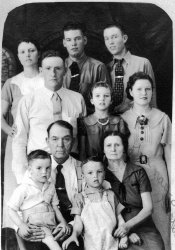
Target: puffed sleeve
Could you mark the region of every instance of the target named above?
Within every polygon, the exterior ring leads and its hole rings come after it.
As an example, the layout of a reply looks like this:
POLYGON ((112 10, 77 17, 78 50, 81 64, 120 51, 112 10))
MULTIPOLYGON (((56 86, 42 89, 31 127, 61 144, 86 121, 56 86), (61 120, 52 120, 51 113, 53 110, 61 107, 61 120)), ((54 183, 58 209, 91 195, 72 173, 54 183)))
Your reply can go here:
POLYGON ((78 135, 81 136, 86 136, 87 134, 86 126, 85 126, 84 122, 84 118, 78 118, 77 121, 78 131, 78 135))
POLYGON ((2 90, 1 91, 1 99, 7 101, 10 105, 13 101, 12 88, 13 85, 11 83, 11 79, 8 79, 3 86, 2 90))
POLYGON ((118 124, 118 131, 121 133, 127 135, 125 136, 129 136, 130 135, 130 131, 129 131, 127 123, 124 121, 122 117, 121 116, 118 124))
POLYGON ((100 63, 98 66, 97 70, 96 74, 97 72, 96 78, 96 82, 99 81, 103 81, 108 83, 109 84, 110 84, 110 80, 107 69, 105 65, 106 64, 100 63))
POLYGON ((168 115, 165 114, 165 117, 164 115, 162 123, 163 129, 163 133, 161 141, 161 144, 171 144, 171 140, 172 136, 171 138, 172 131, 172 127, 170 119, 168 116, 168 115))
POLYGON ((143 168, 139 168, 141 169, 137 171, 136 174, 136 178, 139 185, 139 187, 140 193, 149 192, 153 191, 152 190, 150 181, 146 172, 143 168))
POLYGON ((25 187, 24 185, 21 185, 17 187, 14 191, 10 199, 7 204, 7 206, 15 210, 16 211, 20 211, 20 208, 23 203, 24 200, 26 196, 26 192, 25 187))
POLYGON ((82 194, 80 193, 79 193, 75 195, 75 199, 73 201, 72 205, 71 214, 76 215, 81 215, 82 210, 84 205, 84 199, 82 194))

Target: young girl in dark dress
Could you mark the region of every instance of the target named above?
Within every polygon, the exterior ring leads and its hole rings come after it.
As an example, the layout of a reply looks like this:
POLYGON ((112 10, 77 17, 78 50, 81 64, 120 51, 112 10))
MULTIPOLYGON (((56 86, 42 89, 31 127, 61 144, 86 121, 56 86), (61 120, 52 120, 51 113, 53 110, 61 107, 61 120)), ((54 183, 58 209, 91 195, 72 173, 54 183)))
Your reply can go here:
POLYGON ((95 155, 101 156, 103 153, 103 149, 102 144, 103 140, 104 132, 108 130, 119 131, 123 133, 127 133, 128 131, 124 121, 120 116, 113 116, 109 114, 109 109, 111 104, 112 96, 112 90, 110 86, 105 82, 97 82, 91 87, 91 91, 90 102, 94 105, 95 111, 94 113, 86 117, 79 120, 79 127, 78 132, 79 136, 80 160, 84 160, 88 157, 95 155))

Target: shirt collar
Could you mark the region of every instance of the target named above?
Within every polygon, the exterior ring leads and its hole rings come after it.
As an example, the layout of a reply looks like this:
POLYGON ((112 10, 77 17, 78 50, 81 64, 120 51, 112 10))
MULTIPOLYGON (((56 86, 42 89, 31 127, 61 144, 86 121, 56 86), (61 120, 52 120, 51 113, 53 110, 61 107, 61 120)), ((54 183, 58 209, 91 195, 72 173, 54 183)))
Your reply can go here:
MULTIPOLYGON (((128 50, 127 52, 123 58, 126 63, 128 64, 130 60, 131 56, 131 54, 128 50)), ((114 63, 115 57, 113 57, 113 60, 111 66, 112 68, 114 66, 115 62, 114 63)))
MULTIPOLYGON (((148 116, 147 115, 148 121, 148 125, 152 128, 156 126, 161 120, 164 117, 165 113, 158 110, 159 109, 152 108, 148 116)), ((132 108, 128 111, 126 111, 127 121, 131 126, 131 127, 135 128, 137 125, 137 119, 139 115, 132 109, 134 108, 132 108)))
MULTIPOLYGON (((122 182, 123 182, 135 172, 136 172, 142 168, 142 167, 135 165, 129 162, 128 162, 126 166, 125 171, 124 173, 122 182)), ((106 173, 106 177, 107 181, 111 182, 112 183, 116 182, 120 182, 116 176, 107 168, 106 173)))
MULTIPOLYGON (((71 165, 72 158, 70 155, 69 157, 64 163, 60 164, 63 165, 63 169, 66 168, 66 167, 71 165)), ((52 154, 51 159, 52 157, 52 169, 55 170, 57 166, 58 165, 59 165, 54 158, 52 154)))
MULTIPOLYGON (((49 98, 50 100, 52 98, 54 91, 51 90, 45 87, 44 86, 43 90, 45 93, 49 98)), ((64 88, 62 87, 58 90, 54 92, 57 92, 61 99, 63 99, 64 93, 64 88)))
MULTIPOLYGON (((39 189, 38 185, 32 180, 31 176, 29 171, 27 170, 24 175, 23 181, 22 182, 23 184, 27 184, 35 187, 39 189)), ((44 190, 49 186, 51 182, 51 178, 49 178, 49 180, 44 183, 42 190, 44 190)))
MULTIPOLYGON (((83 65, 88 58, 85 53, 78 61, 76 61, 78 65, 80 70, 81 70, 83 65)), ((67 59, 67 65, 69 68, 74 61, 69 57, 67 59)))
MULTIPOLYGON (((98 118, 93 114, 88 116, 85 118, 85 120, 88 126, 89 125, 93 125, 97 124, 98 120, 98 118)), ((117 121, 118 123, 118 117, 109 116, 109 124, 116 124, 117 121)))

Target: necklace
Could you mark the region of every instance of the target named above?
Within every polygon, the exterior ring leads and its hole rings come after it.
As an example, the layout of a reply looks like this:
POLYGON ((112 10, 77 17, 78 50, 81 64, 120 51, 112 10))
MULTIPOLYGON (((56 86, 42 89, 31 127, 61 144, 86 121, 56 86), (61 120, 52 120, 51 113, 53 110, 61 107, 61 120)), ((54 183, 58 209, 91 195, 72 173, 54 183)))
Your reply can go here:
POLYGON ((99 119, 98 118, 98 122, 100 125, 104 125, 103 126, 108 124, 109 120, 108 116, 107 118, 99 119))

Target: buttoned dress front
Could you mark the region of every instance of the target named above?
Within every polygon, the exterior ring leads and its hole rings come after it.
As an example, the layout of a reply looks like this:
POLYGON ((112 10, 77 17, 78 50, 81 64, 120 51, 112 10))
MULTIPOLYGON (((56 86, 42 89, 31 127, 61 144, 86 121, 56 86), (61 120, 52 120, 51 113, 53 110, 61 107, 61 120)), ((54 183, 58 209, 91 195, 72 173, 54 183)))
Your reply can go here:
POLYGON ((129 140, 129 154, 131 161, 138 165, 141 165, 146 171, 150 180, 152 188, 152 197, 154 209, 153 212, 153 218, 156 225, 162 236, 165 245, 167 250, 171 249, 170 248, 170 213, 166 213, 165 208, 165 196, 168 191, 168 180, 167 169, 163 154, 164 154, 163 149, 164 145, 171 144, 171 123, 169 117, 163 112, 157 109, 153 108, 152 109, 148 116, 148 125, 141 125, 135 121, 137 121, 138 114, 135 113, 133 109, 126 111, 122 116, 126 122, 131 133, 129 140), (140 164, 140 156, 147 156, 147 164, 140 164))

